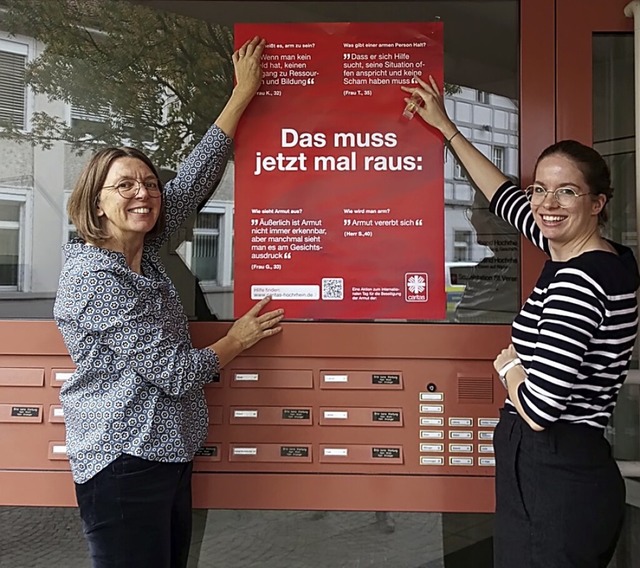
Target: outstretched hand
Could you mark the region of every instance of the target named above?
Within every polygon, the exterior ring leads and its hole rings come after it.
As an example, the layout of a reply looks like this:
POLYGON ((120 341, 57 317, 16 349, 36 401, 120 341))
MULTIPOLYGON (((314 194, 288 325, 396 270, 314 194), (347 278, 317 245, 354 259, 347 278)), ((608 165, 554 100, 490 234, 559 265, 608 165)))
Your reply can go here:
MULTIPOLYGON (((445 109, 444 101, 437 84, 431 75, 429 75, 429 83, 425 82, 415 74, 414 79, 418 86, 402 86, 401 89, 413 96, 418 96, 424 103, 418 106, 416 112, 425 122, 441 131, 447 138, 449 135, 449 130, 453 132, 457 129, 448 116, 445 109)), ((411 103, 411 97, 406 97, 404 102, 411 103)))
POLYGON ((244 350, 254 345, 262 339, 275 335, 281 332, 283 328, 278 325, 284 316, 284 309, 277 309, 261 314, 262 309, 271 301, 271 297, 265 297, 254 305, 251 309, 237 320, 236 320, 226 335, 238 342, 244 350))
POLYGON ((236 90, 252 98, 260 87, 262 80, 262 72, 260 62, 266 41, 256 35, 253 39, 246 42, 233 54, 232 59, 234 66, 236 78, 236 90))
POLYGON ((430 126, 440 131, 448 145, 454 150, 457 160, 463 166, 487 200, 491 201, 497 190, 508 178, 482 153, 471 144, 457 128, 447 114, 442 94, 434 78, 430 74, 427 83, 414 74, 414 84, 400 87, 405 92, 412 96, 405 98, 406 103, 417 100, 415 112, 430 126))
POLYGON ((264 39, 257 36, 242 45, 232 56, 236 78, 236 85, 229 100, 214 123, 230 138, 235 135, 238 124, 243 113, 259 89, 262 81, 262 73, 260 61, 266 43, 264 39))

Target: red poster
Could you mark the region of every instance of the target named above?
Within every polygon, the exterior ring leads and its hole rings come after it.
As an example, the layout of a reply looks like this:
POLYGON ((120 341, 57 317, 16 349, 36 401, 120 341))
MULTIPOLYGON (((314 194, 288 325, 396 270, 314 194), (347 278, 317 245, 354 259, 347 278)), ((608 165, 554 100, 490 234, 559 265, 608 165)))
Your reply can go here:
POLYGON ((236 317, 245 312, 256 300, 271 294, 274 307, 284 307, 287 319, 371 320, 376 319, 441 319, 445 317, 444 251, 443 138, 419 119, 403 117, 405 93, 399 87, 410 83, 414 75, 433 76, 440 86, 443 82, 442 23, 324 23, 320 24, 238 24, 235 29, 236 47, 257 34, 267 40, 262 62, 265 80, 245 114, 237 132, 235 150, 234 292, 236 317))

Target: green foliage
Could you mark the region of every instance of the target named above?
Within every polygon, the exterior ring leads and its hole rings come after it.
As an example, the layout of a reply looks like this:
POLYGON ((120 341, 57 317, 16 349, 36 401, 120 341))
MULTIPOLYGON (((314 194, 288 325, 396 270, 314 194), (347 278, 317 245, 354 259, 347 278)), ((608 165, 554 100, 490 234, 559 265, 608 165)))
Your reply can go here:
MULTIPOLYGON (((27 66, 26 81, 34 91, 69 104, 85 113, 100 116, 100 120, 72 120, 70 125, 59 117, 42 112, 32 114, 30 131, 24 132, 8 124, 1 124, 0 136, 49 148, 57 141, 65 141, 79 152, 100 145, 120 145, 124 143, 145 149, 159 167, 172 167, 184 156, 206 131, 222 109, 233 88, 232 33, 228 28, 119 0, 0 0, 3 10, 0 28, 13 33, 34 37, 45 45, 45 51, 27 66)), ((446 95, 460 91, 457 85, 445 84, 446 95)))
POLYGON ((444 92, 445 96, 450 96, 455 94, 459 94, 462 90, 462 87, 458 85, 444 82, 444 92))
POLYGON ((25 134, 9 127, 0 135, 49 148, 57 139, 65 141, 80 151, 96 145, 120 145, 125 143, 146 149, 158 167, 175 165, 203 135, 221 110, 233 88, 232 35, 228 28, 173 14, 153 10, 127 2, 111 0, 2 0, 7 7, 1 26, 10 32, 34 37, 46 46, 45 51, 28 65, 26 80, 35 91, 70 104, 75 108, 105 118, 100 121, 73 120, 71 126, 57 117, 38 112, 33 117, 31 130, 25 134))

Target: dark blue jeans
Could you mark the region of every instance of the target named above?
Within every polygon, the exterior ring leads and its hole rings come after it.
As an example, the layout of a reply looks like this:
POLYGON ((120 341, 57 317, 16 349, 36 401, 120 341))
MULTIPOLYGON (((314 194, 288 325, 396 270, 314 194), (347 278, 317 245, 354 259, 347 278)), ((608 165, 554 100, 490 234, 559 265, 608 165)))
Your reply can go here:
POLYGON ((124 454, 86 483, 76 485, 76 494, 85 533, 89 546, 93 568, 183 568, 187 566, 191 535, 192 510, 191 493, 191 481, 192 463, 163 463, 150 461, 124 454))

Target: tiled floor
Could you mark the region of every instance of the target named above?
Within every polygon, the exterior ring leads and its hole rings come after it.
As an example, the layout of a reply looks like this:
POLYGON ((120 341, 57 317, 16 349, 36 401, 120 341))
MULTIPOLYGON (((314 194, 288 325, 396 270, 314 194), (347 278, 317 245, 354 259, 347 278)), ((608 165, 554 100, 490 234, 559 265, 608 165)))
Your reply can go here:
MULTIPOLYGON (((196 510, 194 514, 194 533, 189 568, 487 568, 491 566, 491 550, 492 516, 476 514, 399 513, 282 511, 210 511, 196 510)), ((57 508, 0 507, 0 568, 90 568, 77 510, 57 508)), ((625 530, 610 568, 638 568, 637 560, 640 556, 640 509, 628 506, 625 530)))
MULTIPOLYGON (((443 516, 439 514, 409 513, 378 514, 370 512, 248 511, 195 511, 194 516, 194 532, 190 568, 334 568, 443 568, 443 516)), ((76 509, 0 508, 0 568, 87 568, 89 563, 76 509)), ((490 535, 490 524, 484 515, 459 516, 447 531, 447 551, 467 546, 477 538, 490 535)))

